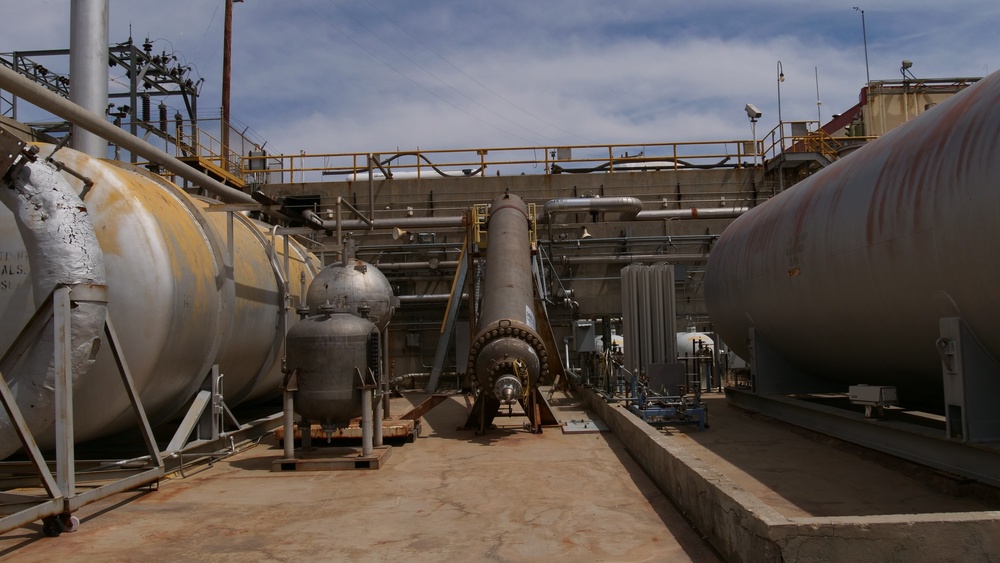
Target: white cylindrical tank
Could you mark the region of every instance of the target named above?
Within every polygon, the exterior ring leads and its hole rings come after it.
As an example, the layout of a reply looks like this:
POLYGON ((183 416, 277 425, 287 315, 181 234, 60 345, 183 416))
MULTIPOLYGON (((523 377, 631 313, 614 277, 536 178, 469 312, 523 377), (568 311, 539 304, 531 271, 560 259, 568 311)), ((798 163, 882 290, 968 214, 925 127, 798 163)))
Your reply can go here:
POLYGON ((715 345, 713 339, 703 332, 697 332, 692 328, 687 331, 677 333, 676 339, 678 354, 681 358, 698 355, 699 352, 705 350, 713 350, 715 345), (701 348, 697 345, 701 342, 701 348))
MULTIPOLYGON (((99 160, 63 147, 53 158, 94 183, 82 196, 93 222, 107 271, 108 313, 116 328, 128 364, 149 417, 154 424, 175 415, 196 393, 216 363, 223 375, 224 396, 229 404, 276 394, 281 377, 281 348, 285 329, 296 321, 293 308, 302 301, 300 278, 303 272, 310 281, 319 270, 319 261, 296 241, 289 241, 287 262, 283 237, 272 237, 265 225, 233 212, 231 235, 228 212, 210 212, 212 201, 192 196, 161 177, 126 164, 99 160), (286 303, 285 280, 291 297, 286 303)), ((75 432, 79 442, 129 428, 135 421, 108 345, 101 346, 94 365, 75 387, 75 432)), ((0 208, 0 311, 5 321, 0 328, 0 344, 5 350, 35 310, 30 291, 30 260, 8 210, 0 208)), ((33 429, 44 445, 51 439, 51 429, 33 429)), ((82 191, 83 182, 68 175, 71 185, 82 191)), ((53 147, 42 144, 39 157, 47 157, 53 147)))

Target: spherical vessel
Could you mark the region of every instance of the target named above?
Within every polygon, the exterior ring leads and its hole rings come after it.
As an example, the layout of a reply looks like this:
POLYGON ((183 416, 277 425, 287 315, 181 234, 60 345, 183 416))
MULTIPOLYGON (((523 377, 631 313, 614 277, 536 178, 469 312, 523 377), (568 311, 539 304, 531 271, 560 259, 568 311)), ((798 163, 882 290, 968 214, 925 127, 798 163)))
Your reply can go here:
POLYGON ((775 353, 801 371, 834 382, 897 385, 902 402, 941 407, 943 395, 941 360, 935 345, 941 317, 961 317, 986 352, 1000 358, 1000 274, 996 230, 1000 209, 1000 74, 993 74, 737 219, 728 227, 712 250, 705 278, 706 302, 716 330, 735 353, 748 360, 747 338, 751 326, 775 353))
POLYGON ((309 286, 306 299, 306 303, 312 313, 318 313, 320 307, 327 303, 337 312, 344 312, 359 316, 365 316, 381 330, 388 324, 394 311, 394 298, 391 285, 386 278, 376 267, 361 260, 351 259, 346 266, 340 262, 326 266, 309 286))
POLYGON ((368 320, 346 313, 318 314, 300 321, 287 335, 287 370, 295 372, 297 390, 294 399, 294 410, 306 419, 319 422, 326 428, 344 427, 354 418, 361 416, 361 394, 359 372, 369 378, 369 367, 377 374, 378 344, 379 332, 376 326, 368 320))

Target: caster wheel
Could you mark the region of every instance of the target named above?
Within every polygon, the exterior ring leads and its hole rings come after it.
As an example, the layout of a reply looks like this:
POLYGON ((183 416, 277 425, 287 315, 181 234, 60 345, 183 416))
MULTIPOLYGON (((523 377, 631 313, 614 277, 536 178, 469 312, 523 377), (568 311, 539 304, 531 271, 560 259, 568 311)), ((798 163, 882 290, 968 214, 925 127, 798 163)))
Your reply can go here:
POLYGON ((75 532, 79 529, 80 521, 78 518, 69 514, 62 514, 59 518, 61 524, 64 532, 75 532))
POLYGON ((63 527, 59 518, 54 516, 43 518, 43 533, 49 537, 57 537, 63 532, 63 527))

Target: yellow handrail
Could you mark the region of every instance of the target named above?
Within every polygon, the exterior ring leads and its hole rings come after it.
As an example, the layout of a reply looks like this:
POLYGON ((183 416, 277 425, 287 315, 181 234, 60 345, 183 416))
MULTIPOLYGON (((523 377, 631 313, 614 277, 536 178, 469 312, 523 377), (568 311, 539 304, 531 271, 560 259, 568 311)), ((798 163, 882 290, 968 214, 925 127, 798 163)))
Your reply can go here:
POLYGON ((563 146, 551 147, 530 146, 417 150, 409 151, 373 151, 342 153, 249 155, 242 158, 245 177, 266 169, 271 182, 305 181, 311 175, 313 181, 346 179, 360 181, 368 180, 367 154, 376 154, 386 170, 395 177, 437 178, 443 176, 481 176, 505 173, 565 173, 585 170, 607 172, 617 172, 640 169, 675 170, 720 166, 735 168, 750 167, 753 163, 753 144, 745 140, 708 141, 563 146))

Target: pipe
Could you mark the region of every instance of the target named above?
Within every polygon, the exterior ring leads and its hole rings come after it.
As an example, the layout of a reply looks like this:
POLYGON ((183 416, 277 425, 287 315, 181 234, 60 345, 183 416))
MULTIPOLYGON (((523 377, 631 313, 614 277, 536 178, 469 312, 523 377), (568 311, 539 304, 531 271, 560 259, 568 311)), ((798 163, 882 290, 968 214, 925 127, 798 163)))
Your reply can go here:
MULTIPOLYGON (((639 198, 626 196, 598 198, 556 198, 544 203, 544 214, 539 220, 543 222, 552 223, 556 215, 571 213, 596 212, 621 212, 623 221, 646 220, 729 218, 738 217, 748 211, 748 207, 696 208, 642 211, 642 202, 639 198)), ((466 225, 465 216, 404 217, 388 219, 376 225, 374 219, 323 220, 315 213, 307 211, 302 213, 312 223, 326 230, 345 229, 385 229, 400 228, 406 230, 425 228, 462 227, 466 225)))
POLYGON ((373 427, 373 442, 374 446, 379 447, 383 446, 383 409, 384 411, 383 402, 381 399, 381 390, 382 386, 380 382, 376 389, 371 392, 380 394, 374 399, 373 427))
POLYGON ((563 256, 557 259, 552 260, 566 264, 578 264, 611 263, 617 264, 639 262, 690 262, 707 261, 709 254, 637 254, 635 255, 605 256, 563 256))
MULTIPOLYGON (((404 295, 398 296, 401 304, 433 303, 446 302, 451 299, 451 294, 423 294, 419 295, 404 295)), ((468 299, 469 295, 468 293, 463 293, 461 298, 463 301, 468 299)))
POLYGON ((216 195, 225 201, 235 203, 258 203, 250 195, 230 187, 191 167, 165 152, 118 128, 91 112, 67 100, 7 68, 0 65, 0 88, 78 126, 118 145, 154 163, 216 195))
POLYGON ((458 267, 460 261, 432 261, 412 262, 400 262, 394 263, 378 264, 379 270, 401 270, 438 269, 447 268, 452 269, 458 267))
POLYGON ((544 217, 540 220, 543 222, 552 223, 556 215, 568 213, 591 212, 616 212, 621 213, 621 220, 630 221, 635 219, 637 215, 642 209, 642 201, 635 197, 616 196, 610 197, 558 198, 550 200, 544 204, 544 217))
POLYGON ((751 209, 747 207, 719 207, 717 208, 696 208, 642 211, 637 214, 635 220, 659 220, 692 219, 737 218, 751 209))
MULTIPOLYGON (((438 216, 436 217, 411 217, 387 219, 384 223, 376 224, 373 218, 369 220, 356 219, 344 220, 322 220, 322 228, 327 230, 344 229, 381 229, 404 228, 408 229, 421 228, 465 227, 465 216, 438 216)), ((338 200, 342 199, 338 195, 338 200)), ((343 204, 348 204, 345 200, 343 204)))
MULTIPOLYGON (((69 98, 72 102, 100 117, 106 113, 108 100, 108 52, 109 0, 74 0, 70 5, 70 73, 69 98)), ((72 148, 97 158, 107 158, 107 143, 96 134, 80 130, 74 125, 72 132, 72 148)))

